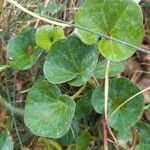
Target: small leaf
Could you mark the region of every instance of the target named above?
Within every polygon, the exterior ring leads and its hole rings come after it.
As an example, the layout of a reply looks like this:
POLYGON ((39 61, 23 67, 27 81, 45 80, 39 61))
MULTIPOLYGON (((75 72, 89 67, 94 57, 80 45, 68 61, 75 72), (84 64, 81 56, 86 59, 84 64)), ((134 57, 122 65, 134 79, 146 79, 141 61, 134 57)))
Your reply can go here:
POLYGON ((52 27, 48 25, 44 25, 37 29, 36 34, 35 40, 36 40, 37 45, 38 45, 44 49, 46 49, 48 51, 53 43, 58 40, 62 38, 64 38, 64 32, 62 28, 58 27, 52 27))
MULTIPOLYGON (((116 62, 110 62, 109 77, 113 77, 118 75, 122 72, 124 71, 126 64, 125 62, 118 62, 120 63, 116 62)), ((107 62, 106 58, 105 60, 103 60, 97 63, 97 65, 94 71, 94 74, 96 78, 104 79, 105 77, 105 73, 107 62)))
POLYGON ((25 33, 15 37, 9 40, 7 47, 7 55, 10 67, 11 67, 16 70, 25 70, 31 68, 36 62, 40 56, 42 52, 42 49, 37 46, 34 40, 35 38, 35 30, 33 29, 31 29, 26 32, 25 33))
POLYGON ((74 36, 71 36, 66 39, 62 39, 54 43, 46 59, 44 66, 44 73, 49 82, 56 84, 64 83, 65 82, 69 81, 68 83, 73 86, 80 86, 87 82, 92 75, 96 65, 98 57, 97 51, 95 45, 89 46, 82 43, 78 38, 74 36))
POLYGON ((140 145, 139 146, 143 148, 139 149, 140 150, 149 150, 150 148, 150 125, 143 122, 138 122, 136 125, 137 132, 138 138, 139 143, 140 141, 140 145))
MULTIPOLYGON (((79 10, 76 15, 75 20, 76 24, 88 30, 98 33, 110 36, 136 46, 140 46, 141 43, 143 38, 144 33, 143 22, 142 11, 140 7, 137 3, 132 0, 87 0, 83 2, 84 3, 80 6, 79 10)), ((98 43, 99 50, 105 58, 110 59, 108 60, 116 61, 118 62, 126 59, 130 57, 135 53, 136 49, 105 38, 102 38, 98 43)), ((99 38, 98 36, 90 32, 85 31, 80 29, 77 29, 77 34, 81 37, 82 41, 88 44, 93 44, 97 42, 99 38)))
POLYGON ((84 150, 88 149, 89 143, 90 145, 91 138, 91 134, 90 133, 85 131, 86 132, 82 132, 79 136, 78 138, 77 136, 76 143, 76 150, 84 150))
MULTIPOLYGON (((129 129, 131 127, 135 124, 141 115, 142 115, 144 107, 144 99, 143 94, 141 94, 131 99, 130 98, 139 92, 140 92, 140 89, 133 83, 129 80, 125 78, 117 78, 119 79, 114 79, 110 80, 109 87, 108 106, 108 124, 113 128, 120 131, 129 129)), ((102 85, 96 89, 93 93, 91 101, 95 111, 102 114, 104 111, 104 85, 102 85)))
POLYGON ((79 119, 80 119, 84 118, 91 113, 92 109, 92 105, 90 99, 91 101, 91 97, 92 93, 91 91, 87 92, 86 94, 82 95, 82 97, 77 101, 76 106, 75 116, 79 119))
POLYGON ((14 143, 11 136, 10 135, 9 131, 4 127, 0 125, 0 131, 1 129, 0 133, 1 131, 0 136, 0 149, 3 150, 13 150, 14 144, 14 143))
POLYGON ((59 138, 66 134, 70 128, 75 109, 75 103, 69 96, 63 95, 61 93, 57 86, 51 84, 47 81, 45 80, 40 82, 39 82, 30 89, 29 92, 27 96, 25 108, 25 114, 24 118, 26 126, 30 128, 30 129, 35 135, 47 137, 52 138, 59 138))

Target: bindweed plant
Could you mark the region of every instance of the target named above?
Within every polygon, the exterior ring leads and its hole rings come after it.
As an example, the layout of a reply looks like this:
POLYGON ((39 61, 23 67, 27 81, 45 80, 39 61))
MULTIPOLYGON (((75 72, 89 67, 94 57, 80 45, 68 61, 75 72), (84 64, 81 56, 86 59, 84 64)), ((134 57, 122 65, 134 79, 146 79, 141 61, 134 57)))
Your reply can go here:
MULTIPOLYGON (((94 140, 98 140, 98 149, 110 150, 113 149, 150 150, 150 127, 146 122, 139 121, 144 111, 144 99, 143 92, 149 90, 150 88, 141 91, 140 88, 127 78, 120 76, 124 70, 126 65, 126 60, 130 58, 137 50, 143 40, 144 32, 142 11, 137 1, 131 0, 84 0, 81 4, 74 17, 74 24, 66 23, 66 26, 74 26, 74 31, 68 35, 64 31, 64 27, 57 26, 43 25, 37 28, 29 28, 22 31, 8 41, 7 48, 7 53, 8 63, 7 67, 3 66, 0 68, 5 69, 10 68, 18 72, 25 70, 31 69, 44 54, 44 60, 43 71, 44 77, 36 82, 28 91, 25 102, 25 108, 21 112, 24 118, 24 123, 34 135, 40 137, 37 142, 45 144, 44 150, 60 150, 64 148, 70 150, 86 150, 91 148, 94 140), (73 93, 76 89, 75 93, 71 95, 61 90, 61 85, 65 85, 70 88, 69 93, 73 93), (86 130, 80 126, 81 122, 86 124, 86 130)), ((0 146, 4 150, 13 150, 13 142, 7 128, 3 126, 4 131, 0 136, 0 146)), ((13 112, 20 113, 17 109, 12 107, 3 100, 0 101, 13 112)), ((14 1, 8 0, 11 3, 18 7, 14 1)), ((60 24, 62 23, 58 20, 60 24)))

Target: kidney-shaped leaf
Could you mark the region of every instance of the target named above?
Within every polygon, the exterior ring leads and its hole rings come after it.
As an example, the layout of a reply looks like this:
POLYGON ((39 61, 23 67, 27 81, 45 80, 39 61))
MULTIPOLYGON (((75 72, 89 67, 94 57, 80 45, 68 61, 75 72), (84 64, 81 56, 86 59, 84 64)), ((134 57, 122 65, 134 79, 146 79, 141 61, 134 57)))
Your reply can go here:
POLYGON ((9 131, 5 128, 1 126, 0 125, 1 131, 2 129, 0 136, 0 149, 3 150, 13 150, 14 144, 14 143, 11 136, 10 135, 9 131))
POLYGON ((55 41, 59 40, 59 39, 64 37, 64 32, 62 28, 58 27, 52 27, 48 25, 44 25, 37 29, 35 38, 37 45, 38 45, 43 48, 47 50, 49 50, 51 46, 55 41))
POLYGON ((39 82, 30 89, 28 94, 27 97, 25 108, 25 123, 35 135, 47 137, 52 138, 59 138, 65 134, 67 133, 67 132, 70 128, 75 109, 75 105, 74 101, 68 96, 64 95, 63 96, 57 86, 51 84, 47 81, 43 81, 39 82))
POLYGON ((13 38, 9 40, 7 47, 7 55, 9 62, 10 67, 11 67, 16 70, 25 70, 31 68, 36 62, 40 56, 42 51, 42 49, 37 46, 34 39, 35 39, 35 29, 30 29, 24 33, 13 38))
MULTIPOLYGON (((84 1, 76 15, 76 24, 89 30, 95 32, 102 34, 104 34, 123 41, 136 46, 139 46, 142 40, 143 36, 143 23, 142 12, 140 7, 137 3, 132 0, 88 0, 84 1)), ((136 50, 136 49, 128 47, 122 44, 120 44, 114 41, 105 38, 101 38, 103 39, 99 42, 99 49, 105 58, 115 61, 119 61, 124 60, 130 57, 136 50)), ((92 44, 96 42, 97 41, 99 37, 93 33, 89 32, 79 29, 78 32, 79 36, 81 37, 82 41, 88 44, 92 44)))
MULTIPOLYGON (((125 78, 117 78, 119 79, 114 79, 110 80, 109 86, 108 107, 108 124, 113 128, 117 130, 125 130, 128 128, 129 128, 135 124, 142 113, 144 108, 144 99, 143 94, 141 94, 135 97, 131 97, 133 96, 139 92, 140 92, 140 89, 133 83, 129 80, 125 78)), ((102 85, 96 89, 93 93, 93 95, 91 101, 93 106, 96 111, 97 112, 102 114, 104 109, 104 85, 102 85)))
POLYGON ((96 65, 98 57, 97 51, 95 45, 86 45, 80 41, 80 39, 74 36, 71 36, 66 39, 62 39, 58 41, 53 44, 50 51, 49 52, 44 65, 44 73, 49 82, 57 84, 69 81, 69 84, 75 86, 79 86, 85 83, 92 75, 96 65))

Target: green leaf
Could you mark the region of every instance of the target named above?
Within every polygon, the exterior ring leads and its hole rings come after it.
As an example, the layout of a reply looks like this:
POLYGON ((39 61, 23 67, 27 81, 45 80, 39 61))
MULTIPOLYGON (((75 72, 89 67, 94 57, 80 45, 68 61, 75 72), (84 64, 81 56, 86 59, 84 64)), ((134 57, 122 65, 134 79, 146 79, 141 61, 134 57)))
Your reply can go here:
POLYGON ((78 136, 80 137, 77 137, 76 142, 76 150, 84 150, 88 149, 88 147, 92 138, 90 133, 85 131, 83 132, 78 136))
POLYGON ((48 51, 53 43, 58 40, 62 38, 64 38, 64 32, 62 28, 58 27, 52 27, 48 25, 44 25, 37 29, 35 38, 37 45, 38 45, 44 49, 46 49, 48 51))
POLYGON ((85 117, 91 113, 92 109, 91 100, 90 102, 91 98, 92 92, 90 91, 85 94, 77 101, 76 106, 75 116, 79 119, 85 118, 85 117))
POLYGON ((73 86, 80 86, 88 81, 89 79, 92 75, 96 65, 98 57, 97 51, 95 45, 88 46, 83 43, 78 38, 74 36, 71 36, 66 39, 62 39, 54 43, 51 48, 50 52, 49 52, 44 65, 44 73, 49 82, 56 84, 64 83, 65 82, 69 81, 69 84, 73 86))
POLYGON ((59 138, 66 134, 70 128, 71 126, 72 119, 74 115, 75 107, 75 103, 69 96, 63 95, 61 93, 57 86, 50 84, 48 81, 44 80, 40 82, 39 82, 30 89, 28 94, 27 96, 25 108, 25 114, 24 118, 26 126, 30 128, 30 129, 35 135, 47 137, 52 138, 59 138))
POLYGON ((42 49, 37 46, 34 40, 35 38, 35 29, 31 29, 22 34, 17 36, 9 40, 7 47, 7 55, 9 62, 10 67, 16 70, 25 70, 31 68, 36 62, 40 56, 42 52, 42 49))
MULTIPOLYGON (((94 32, 107 35, 112 37, 123 41, 136 46, 140 46, 141 43, 144 35, 143 22, 142 12, 140 7, 137 3, 132 0, 87 0, 83 2, 84 3, 80 6, 79 10, 76 15, 75 21, 77 25, 94 32)), ((104 38, 102 38, 98 46, 100 51, 104 57, 113 61, 117 61, 118 62, 126 59, 133 55, 135 53, 136 49, 132 48, 108 39, 104 38)), ((88 44, 92 44, 96 43, 99 38, 98 36, 90 32, 85 31, 80 29, 77 30, 77 31, 82 41, 88 44)))
MULTIPOLYGON (((110 62, 109 77, 113 77, 118 75, 122 72, 124 71, 126 64, 125 62, 118 62, 120 63, 116 62, 110 62)), ((105 60, 107 59, 103 60, 97 63, 97 65, 94 71, 94 74, 96 78, 104 79, 105 77, 105 72, 107 64, 107 60, 105 60)))
POLYGON ((63 145, 68 145, 76 142, 75 141, 75 140, 79 133, 79 126, 78 122, 76 118, 73 118, 72 124, 70 129, 64 136, 59 139, 58 138, 59 143, 61 143, 63 145))
MULTIPOLYGON (((125 78, 117 78, 119 79, 114 79, 110 80, 109 86, 108 105, 108 124, 113 128, 120 131, 129 129, 131 127, 136 123, 140 116, 141 116, 144 109, 144 98, 143 94, 141 94, 133 98, 130 98, 133 96, 139 92, 140 92, 140 89, 133 83, 129 80, 125 78)), ((102 85, 99 87, 93 92, 91 100, 93 106, 96 112, 100 113, 101 115, 104 111, 104 85, 102 85)))
POLYGON ((14 143, 11 136, 10 135, 9 131, 7 129, 0 125, 2 132, 1 130, 0 139, 0 149, 3 150, 13 150, 14 144, 14 143))
MULTIPOLYGON (((138 140, 140 143, 139 147, 140 145, 140 147, 144 147, 143 150, 147 150, 149 150, 150 148, 150 125, 147 124, 143 122, 139 122, 136 124, 136 128, 138 136, 138 140)), ((138 150, 142 150, 142 149, 142 148, 140 149, 138 150)))

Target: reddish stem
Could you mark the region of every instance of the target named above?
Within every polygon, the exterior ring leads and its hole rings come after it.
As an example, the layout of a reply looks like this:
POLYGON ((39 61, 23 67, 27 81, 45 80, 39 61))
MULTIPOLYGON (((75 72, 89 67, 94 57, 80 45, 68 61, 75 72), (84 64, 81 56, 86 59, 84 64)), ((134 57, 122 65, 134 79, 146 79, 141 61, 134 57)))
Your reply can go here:
POLYGON ((132 127, 131 129, 132 131, 132 143, 130 149, 131 150, 135 150, 137 140, 136 129, 132 127))
POLYGON ((103 137, 103 142, 104 150, 108 150, 108 146, 107 133, 107 126, 106 122, 105 115, 102 115, 102 123, 103 137))

